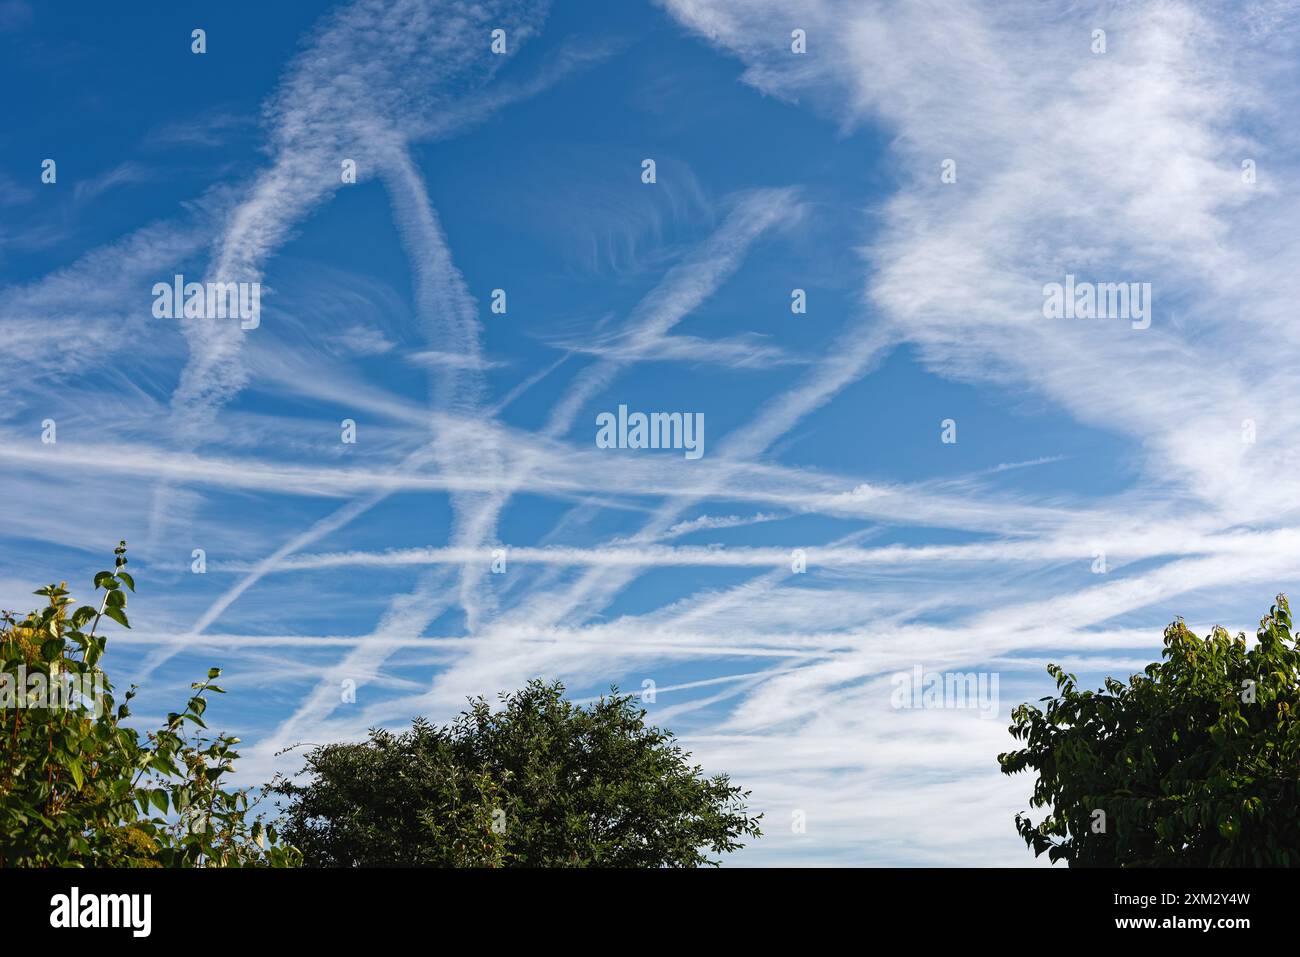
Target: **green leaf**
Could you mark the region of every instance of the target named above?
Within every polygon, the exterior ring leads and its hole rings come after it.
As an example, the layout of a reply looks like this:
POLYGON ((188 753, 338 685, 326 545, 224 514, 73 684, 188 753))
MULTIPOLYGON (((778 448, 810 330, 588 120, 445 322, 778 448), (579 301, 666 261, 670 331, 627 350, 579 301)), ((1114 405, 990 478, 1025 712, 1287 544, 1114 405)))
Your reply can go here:
POLYGON ((130 628, 130 626, 126 616, 122 609, 117 607, 106 607, 104 613, 108 617, 117 622, 125 627, 130 628))

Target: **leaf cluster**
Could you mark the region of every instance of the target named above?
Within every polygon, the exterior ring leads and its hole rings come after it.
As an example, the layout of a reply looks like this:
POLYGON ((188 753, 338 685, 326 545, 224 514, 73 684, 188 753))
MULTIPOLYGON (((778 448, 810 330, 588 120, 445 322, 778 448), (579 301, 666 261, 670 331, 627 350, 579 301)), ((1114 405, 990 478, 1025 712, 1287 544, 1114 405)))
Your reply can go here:
POLYGON ((1038 774, 1030 804, 1048 812, 1036 825, 1024 813, 1016 815, 1016 828, 1033 852, 1075 866, 1288 866, 1300 863, 1300 656, 1286 597, 1282 595, 1261 621, 1254 644, 1219 627, 1200 639, 1179 619, 1165 629, 1162 659, 1124 683, 1109 677, 1100 691, 1080 690, 1076 676, 1049 665, 1059 693, 1041 700, 1042 708, 1024 703, 1013 712, 1010 733, 1025 746, 997 757, 1006 775, 1028 770, 1038 774))
POLYGON ((203 682, 194 682, 183 710, 169 714, 163 726, 142 736, 129 722, 134 686, 118 701, 108 675, 101 668, 108 638, 98 631, 104 618, 128 629, 127 594, 136 590, 123 542, 116 548, 114 568, 94 575, 98 604, 75 606, 65 583, 37 590, 47 605, 22 617, 0 612, 0 680, 8 692, 0 709, 0 867, 83 867, 294 866, 301 860, 296 850, 279 842, 274 828, 253 815, 247 789, 226 788, 225 779, 233 772, 239 739, 225 734, 208 735, 204 717, 210 695, 225 693, 215 682, 221 671, 212 667, 203 682))
POLYGON ((283 832, 312 866, 436 866, 641 867, 718 865, 716 856, 740 849, 744 837, 760 837, 759 818, 748 815, 745 793, 724 775, 705 776, 668 732, 648 725, 633 696, 613 693, 585 706, 564 699, 564 685, 533 680, 517 692, 501 695, 497 709, 480 696, 448 726, 436 727, 420 718, 402 735, 374 729, 366 741, 313 748, 300 775, 306 783, 282 776, 272 787, 288 800, 283 832))

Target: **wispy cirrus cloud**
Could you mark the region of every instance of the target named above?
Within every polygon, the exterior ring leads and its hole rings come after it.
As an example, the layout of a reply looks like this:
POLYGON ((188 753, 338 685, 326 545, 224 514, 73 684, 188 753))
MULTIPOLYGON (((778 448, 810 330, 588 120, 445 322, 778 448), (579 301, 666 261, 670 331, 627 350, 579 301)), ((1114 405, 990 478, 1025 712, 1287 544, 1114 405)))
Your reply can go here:
MULTIPOLYGON (((1060 8, 1035 3, 663 2, 673 43, 688 44, 700 82, 716 82, 715 50, 740 82, 695 98, 724 135, 694 152, 657 59, 645 61, 629 113, 601 98, 633 81, 593 78, 579 144, 547 142, 574 103, 536 123, 513 109, 585 66, 636 51, 636 42, 548 36, 543 5, 362 0, 336 9, 309 33, 264 106, 265 160, 240 184, 218 184, 176 223, 152 225, 39 278, 0 289, 8 404, 0 446, 15 535, 50 546, 46 564, 95 535, 155 528, 144 566, 173 585, 123 643, 160 682, 173 680, 172 658, 218 651, 245 687, 274 688, 276 705, 251 717, 249 780, 286 765, 280 747, 457 711, 465 694, 492 693, 538 675, 567 680, 577 696, 652 681, 651 717, 679 729, 698 759, 752 788, 769 835, 745 855, 754 862, 1027 863, 1009 823, 1027 788, 996 773, 1008 704, 1037 695, 1044 656, 1087 672, 1144 661, 1173 612, 1251 621, 1259 596, 1296 577, 1294 352, 1295 144, 1284 118, 1297 90, 1295 4, 1151 2, 1060 8), (710 452, 698 462, 593 447, 589 416, 632 397, 664 407, 708 406, 710 452), (148 285, 179 270, 268 283, 267 323, 250 334, 221 323, 150 324, 148 285), (1042 286, 1066 276, 1152 283, 1151 328, 1043 318, 1042 286), (890 676, 916 666, 1001 674, 1001 715, 891 708, 890 676), (482 133, 449 163, 484 165, 502 193, 482 198, 418 146, 482 133), (979 420, 978 401, 1046 410, 1050 423, 978 460, 959 456, 1021 427, 1015 415, 979 420), (785 327, 789 288, 812 284, 808 272, 860 290, 785 327), (484 324, 475 290, 506 282, 534 296, 530 310, 484 324), (952 414, 963 431, 948 460, 908 439, 952 414), (345 261, 303 264, 336 238, 353 241, 355 221, 367 232, 345 261), (490 30, 501 25, 524 62, 483 54, 490 30), (841 207, 802 182, 827 171, 845 185, 841 207), (772 124, 723 163, 727 138, 745 138, 741 115, 772 124), (341 159, 356 159, 361 183, 339 199, 341 159), (660 157, 659 187, 634 178, 643 155, 660 157), (208 572, 188 574, 191 539, 209 548, 208 572), (725 303, 726 328, 693 322, 711 303, 725 303), (811 269, 796 256, 811 230, 823 244, 811 269), (338 441, 343 417, 361 421, 358 445, 338 441), (36 438, 46 416, 59 420, 58 445, 36 438), (363 693, 345 707, 337 688, 347 678, 363 693), (807 30, 807 54, 789 50, 794 28, 807 30), (341 205, 387 204, 374 220, 341 205), (55 492, 67 508, 37 520, 55 492), (489 572, 499 547, 511 570, 489 572), (159 486, 152 504, 130 490, 159 486), (493 140, 495 122, 521 131, 493 140)), ((178 146, 241 131, 218 117, 172 128, 178 146)))

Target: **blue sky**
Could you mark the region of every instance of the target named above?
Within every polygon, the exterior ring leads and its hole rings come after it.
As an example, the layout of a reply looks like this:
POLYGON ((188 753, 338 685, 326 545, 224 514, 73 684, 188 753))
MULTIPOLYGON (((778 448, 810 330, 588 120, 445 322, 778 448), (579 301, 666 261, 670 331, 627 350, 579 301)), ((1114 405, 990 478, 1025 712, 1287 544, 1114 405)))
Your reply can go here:
POLYGON ((1285 2, 1092 4, 691 0, 609 4, 362 0, 349 4, 43 4, 0 2, 0 81, 11 94, 0 140, 0 228, 2 605, 26 608, 33 587, 62 578, 83 589, 124 537, 141 592, 132 601, 133 630, 112 642, 115 679, 143 683, 141 721, 166 713, 210 664, 227 669, 229 694, 211 716, 245 740, 244 781, 294 767, 285 745, 360 737, 369 726, 451 717, 469 695, 493 695, 537 676, 562 679, 576 698, 653 686, 650 718, 675 730, 703 764, 751 788, 768 832, 735 863, 1034 864, 1011 825, 1032 784, 997 773, 1011 707, 1049 692, 1049 659, 1094 680, 1141 669, 1172 617, 1246 630, 1298 573, 1295 230, 1296 6, 1285 2), (180 273, 188 280, 261 283, 261 321, 155 318, 152 287, 180 273), (1151 322, 1045 318, 1042 288, 1071 274, 1086 282, 1151 283, 1151 322), (705 451, 597 448, 596 416, 619 409, 703 415, 705 451), (894 676, 913 671, 998 676, 998 709, 893 707, 894 676))

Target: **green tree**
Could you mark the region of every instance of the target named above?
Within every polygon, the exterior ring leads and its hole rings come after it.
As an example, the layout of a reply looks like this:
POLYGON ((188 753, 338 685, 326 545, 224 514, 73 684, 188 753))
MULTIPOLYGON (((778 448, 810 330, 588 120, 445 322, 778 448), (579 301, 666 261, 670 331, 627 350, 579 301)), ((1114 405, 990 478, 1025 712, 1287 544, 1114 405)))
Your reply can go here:
POLYGON ((686 867, 721 863, 714 857, 743 847, 740 837, 760 837, 759 819, 748 815, 745 793, 723 774, 705 778, 668 732, 646 725, 633 696, 610 694, 585 707, 565 700, 563 684, 533 681, 516 693, 501 695, 501 707, 495 710, 480 696, 451 724, 440 728, 418 719, 409 733, 394 735, 375 729, 367 742, 316 746, 307 757, 302 785, 282 776, 273 788, 288 799, 282 833, 303 852, 307 865, 332 866, 388 865, 686 867))
POLYGON ((399 866, 500 866, 503 862, 504 838, 493 828, 492 814, 501 801, 495 782, 487 773, 458 768, 447 733, 418 718, 409 732, 396 734, 374 729, 366 744, 333 744, 314 748, 307 756, 304 773, 312 778, 304 787, 283 776, 277 779, 273 789, 292 800, 282 828, 286 840, 301 850, 308 866, 334 867, 399 866))
POLYGON ((1125 683, 1107 677, 1103 691, 1078 690, 1077 678, 1050 664, 1059 692, 1040 709, 1025 703, 1013 711, 1011 734, 1026 747, 998 756, 1004 774, 1030 769, 1038 774, 1030 806, 1049 809, 1045 819, 1034 825, 1024 813, 1016 816, 1016 828, 1033 851, 1073 866, 1300 866, 1300 657, 1285 596, 1279 596, 1251 643, 1218 627, 1202 640, 1178 620, 1165 629, 1162 659, 1125 683))
POLYGON ((98 606, 75 607, 65 585, 51 585, 35 592, 48 600, 46 606, 20 619, 10 612, 0 616, 0 867, 292 866, 301 859, 294 849, 279 844, 273 828, 251 818, 247 790, 223 788, 223 778, 233 771, 238 738, 201 734, 209 694, 225 693, 213 683, 221 671, 210 668, 206 680, 194 683, 184 711, 168 715, 165 726, 143 737, 126 724, 135 687, 117 704, 109 678, 100 667, 108 639, 98 631, 104 618, 127 628, 127 591, 135 592, 122 542, 116 550, 114 570, 97 573, 93 587, 104 592, 98 606))

